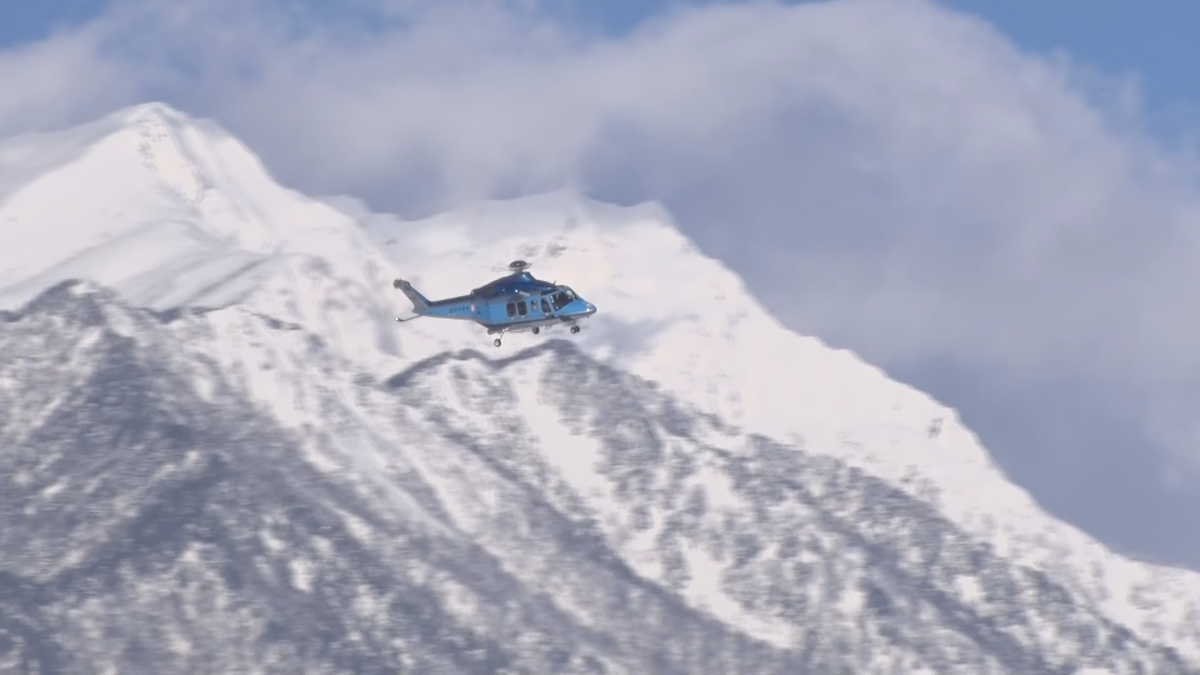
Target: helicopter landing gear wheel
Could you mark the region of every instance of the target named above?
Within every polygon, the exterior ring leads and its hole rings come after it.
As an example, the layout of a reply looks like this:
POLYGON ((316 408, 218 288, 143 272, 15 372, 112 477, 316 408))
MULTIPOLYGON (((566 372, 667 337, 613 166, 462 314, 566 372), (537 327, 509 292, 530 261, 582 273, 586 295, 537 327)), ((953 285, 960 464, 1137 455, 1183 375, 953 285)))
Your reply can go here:
POLYGON ((498 338, 493 341, 494 346, 496 347, 500 347, 502 343, 500 339, 498 338))
POLYGON ((573 325, 575 326, 571 326, 570 331, 573 334, 577 333, 580 331, 580 327, 577 325, 573 325))
POLYGON ((532 333, 535 335, 539 334, 540 330, 540 328, 538 327, 533 327, 532 329, 532 333))

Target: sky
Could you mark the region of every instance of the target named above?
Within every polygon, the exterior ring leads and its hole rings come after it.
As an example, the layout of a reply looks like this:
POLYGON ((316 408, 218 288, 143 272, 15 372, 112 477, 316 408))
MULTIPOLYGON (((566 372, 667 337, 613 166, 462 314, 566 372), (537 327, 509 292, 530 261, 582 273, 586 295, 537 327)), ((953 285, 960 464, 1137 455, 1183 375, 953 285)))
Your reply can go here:
POLYGON ((161 100, 195 115, 214 117, 254 149, 281 182, 311 194, 351 194, 378 210, 415 217, 481 200, 571 187, 619 204, 658 199, 704 252, 726 261, 784 324, 857 354, 959 410, 1005 471, 1050 510, 1126 554, 1200 568, 1200 428, 1193 413, 1200 390, 1200 249, 1200 175, 1197 160, 1200 46, 1186 32, 1200 17, 1197 3, 1160 1, 1152 14, 1132 3, 1076 0, 836 0, 828 2, 585 2, 581 0, 93 0, 55 0, 0 9, 0 136, 82 122, 136 101, 161 100))

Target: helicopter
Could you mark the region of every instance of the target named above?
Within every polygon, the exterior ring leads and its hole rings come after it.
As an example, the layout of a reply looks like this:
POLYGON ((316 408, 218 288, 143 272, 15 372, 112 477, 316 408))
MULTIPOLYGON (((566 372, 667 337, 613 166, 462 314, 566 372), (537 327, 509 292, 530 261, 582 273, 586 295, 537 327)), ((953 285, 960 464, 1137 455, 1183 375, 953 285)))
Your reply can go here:
MULTIPOLYGON (((393 287, 400 290, 412 302, 415 315, 407 318, 395 317, 396 322, 410 321, 423 316, 428 317, 474 321, 488 330, 486 334, 501 336, 506 333, 525 332, 540 333, 540 329, 566 324, 573 335, 581 330, 577 322, 596 313, 597 308, 567 286, 537 279, 527 270, 532 264, 523 260, 514 260, 506 267, 511 273, 472 290, 469 294, 431 301, 414 288, 410 282, 398 278, 394 280, 393 287)), ((501 337, 495 337, 493 345, 500 348, 502 342, 501 337)))

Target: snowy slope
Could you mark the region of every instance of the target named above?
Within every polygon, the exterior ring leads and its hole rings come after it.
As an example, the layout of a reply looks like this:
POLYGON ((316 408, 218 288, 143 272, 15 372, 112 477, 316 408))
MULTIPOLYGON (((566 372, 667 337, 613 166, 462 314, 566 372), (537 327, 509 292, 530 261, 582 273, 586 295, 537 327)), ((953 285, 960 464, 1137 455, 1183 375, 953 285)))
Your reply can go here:
MULTIPOLYGON (((430 298, 468 287, 501 258, 523 257, 534 261, 538 275, 567 282, 600 308, 602 315, 579 335, 586 349, 616 366, 655 381, 693 405, 746 428, 832 456, 888 480, 935 505, 950 518, 991 545, 1000 554, 1048 572, 1104 608, 1112 618, 1169 640, 1184 636, 1189 653, 1200 655, 1200 574, 1141 563, 1117 556, 1080 530, 1048 517, 1025 491, 1008 481, 954 411, 843 351, 830 349, 817 339, 788 332, 748 294, 739 279, 718 262, 704 257, 682 236, 662 209, 652 205, 624 209, 585 201, 564 193, 516 201, 491 203, 417 222, 402 223, 387 215, 361 218, 367 229, 430 298)), ((531 335, 515 345, 537 342, 531 335)))
MULTIPOLYGON (((303 432, 299 446, 315 467, 381 473, 392 442, 376 435, 381 416, 358 407, 353 376, 395 371, 453 349, 480 347, 486 359, 498 359, 561 335, 512 335, 498 351, 470 324, 421 320, 398 326, 391 319, 410 307, 389 285, 400 274, 430 297, 457 294, 493 277, 512 258, 532 259, 537 276, 570 284, 601 310, 572 341, 606 364, 654 382, 680 401, 745 431, 863 470, 924 501, 1000 558, 1042 570, 1077 599, 1137 633, 1200 661, 1200 574, 1135 563, 1113 554, 1074 528, 1053 520, 997 470, 976 438, 958 422, 954 411, 817 339, 791 334, 760 307, 730 271, 696 251, 661 209, 652 205, 626 209, 597 204, 567 193, 476 206, 415 223, 363 212, 344 200, 320 202, 276 185, 248 149, 218 127, 156 104, 136 107, 75 130, 0 141, 0 306, 15 309, 57 281, 81 276, 111 286, 132 304, 163 309, 186 305, 235 306, 236 312, 214 312, 187 369, 203 399, 227 379, 283 429, 303 432), (331 360, 311 363, 305 340, 318 339, 331 360), (258 318, 295 326, 297 331, 264 330, 258 318)), ((679 590, 688 603, 756 637, 782 645, 801 638, 767 610, 742 607, 727 594, 695 579, 679 590)), ((536 460, 555 464, 578 494, 587 495, 600 479, 593 463, 556 464, 589 446, 552 422, 560 414, 536 398, 520 397, 521 420, 562 441, 536 460)), ((662 582, 647 533, 640 544, 614 545, 639 573, 662 582)), ((378 497, 435 530, 437 521, 382 478, 374 487, 378 497)), ((628 518, 625 496, 603 496, 586 502, 587 512, 628 518)), ((731 443, 728 453, 750 453, 749 444, 731 443)), ((495 433, 481 420, 477 433, 495 433)))
POLYGON ((102 287, 65 283, 48 290, 16 314, 0 315, 0 353, 24 355, 1 364, 0 410, 0 518, 0 668, 17 672, 500 673, 723 675, 730 673, 1007 675, 1013 673, 1200 673, 1163 644, 1131 632, 1046 574, 1011 563, 919 500, 834 459, 736 431, 638 378, 603 365, 568 340, 550 340, 500 360, 469 350, 443 353, 393 372, 361 374, 318 335, 239 308, 159 313, 130 310, 102 287), (284 406, 303 413, 308 422, 290 431, 275 419, 284 406))

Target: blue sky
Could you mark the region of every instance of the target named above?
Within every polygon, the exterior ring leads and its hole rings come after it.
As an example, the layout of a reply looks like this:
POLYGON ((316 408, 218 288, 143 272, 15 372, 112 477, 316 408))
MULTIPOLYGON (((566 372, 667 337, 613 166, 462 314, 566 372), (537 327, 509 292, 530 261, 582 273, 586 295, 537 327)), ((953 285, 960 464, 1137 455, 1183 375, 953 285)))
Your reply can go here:
POLYGON ((1027 49, 1041 51, 1063 50, 1073 59, 1112 74, 1128 73, 1137 76, 1156 131, 1180 132, 1179 124, 1193 124, 1200 119, 1194 112, 1200 97, 1200 78, 1195 77, 1200 64, 1200 40, 1196 40, 1195 27, 1200 25, 1200 3, 1189 0, 1160 0, 1151 4, 1117 0, 940 0, 944 6, 980 16, 993 24, 1027 49), (1181 108, 1185 119, 1180 119, 1181 108))
POLYGON ((7 2, 0 11, 0 47, 7 47, 42 39, 62 25, 77 25, 98 15, 107 4, 107 0, 40 0, 36 2, 7 2))
POLYGON ((118 106, 159 98, 194 115, 214 117, 251 147, 282 182, 310 194, 351 194, 378 210, 416 217, 490 196, 576 187, 611 201, 661 200, 702 250, 727 262, 785 325, 855 353, 959 410, 1003 468, 1050 510, 1120 549, 1200 568, 1200 540, 1189 535, 1200 520, 1200 430, 1189 402, 1200 398, 1199 250, 1193 233, 1200 216, 1196 158, 1178 154, 1174 141, 1198 132, 1200 46, 1186 32, 1200 21, 1198 4, 1163 0, 1152 14, 1127 1, 864 0, 778 6, 705 2, 642 25, 649 14, 678 6, 634 1, 508 0, 500 10, 463 12, 450 0, 305 0, 306 18, 285 0, 125 0, 122 13, 90 0, 10 3, 0 13, 0 136, 88 121, 118 106), (1125 110, 1118 95, 1133 76, 1145 110, 1125 110), (938 8, 972 12, 993 28, 938 8))
MULTIPOLYGON (((1200 122, 1196 109, 1200 99, 1200 40, 1196 39, 1195 27, 1200 25, 1200 2, 1189 0, 1161 0, 1151 4, 1113 0, 937 0, 943 6, 983 18, 1027 49, 1045 52, 1064 50, 1071 58, 1111 74, 1131 74, 1138 78, 1154 130, 1170 136, 1181 131, 1180 125, 1200 122)), ((556 5, 570 5, 576 17, 614 34, 629 31, 670 4, 659 0, 614 0, 610 2, 551 2, 556 5)), ((688 4, 711 5, 718 0, 697 1, 688 4)))
MULTIPOLYGON (((1195 38, 1195 26, 1200 25, 1200 3, 1189 0, 1160 0, 1151 5, 1119 0, 938 0, 943 6, 982 17, 1027 49, 1043 51, 1064 50, 1074 59, 1110 73, 1128 73, 1137 75, 1149 108, 1165 113, 1200 101, 1200 79, 1194 75, 1200 64, 1200 41, 1195 38)), ((75 25, 98 15, 110 0, 41 0, 37 2, 8 2, 0 14, 0 48, 40 39, 61 25, 75 25)), ((588 26, 613 34, 626 33, 648 18, 675 4, 659 0, 611 0, 604 2, 573 2, 569 0, 549 0, 546 5, 561 15, 571 17, 588 26)), ((348 3, 330 0, 310 0, 308 4, 332 15, 343 11, 348 3)), ((713 5, 721 0, 694 0, 682 4, 713 5)))
MULTIPOLYGON (((1200 25, 1200 3, 1189 0, 1161 0, 1150 5, 1120 0, 935 0, 943 6, 985 19, 1026 49, 1049 53, 1060 49, 1075 60, 1110 74, 1127 74, 1136 77, 1147 108, 1147 120, 1151 130, 1167 141, 1192 132, 1200 122, 1200 78, 1194 76, 1200 66, 1200 41, 1195 38, 1194 26, 1200 25)), ((41 39, 60 27, 80 24, 99 15, 112 0, 45 0, 8 3, 0 13, 0 49, 41 39)), ((668 8, 681 5, 700 6, 718 4, 724 0, 608 0, 604 2, 580 2, 573 0, 541 0, 541 7, 590 29, 616 35, 625 33, 668 8)), ((348 14, 347 7, 359 3, 328 0, 306 0, 317 15, 336 16, 348 14)), ((810 0, 788 0, 789 5, 810 0)))

